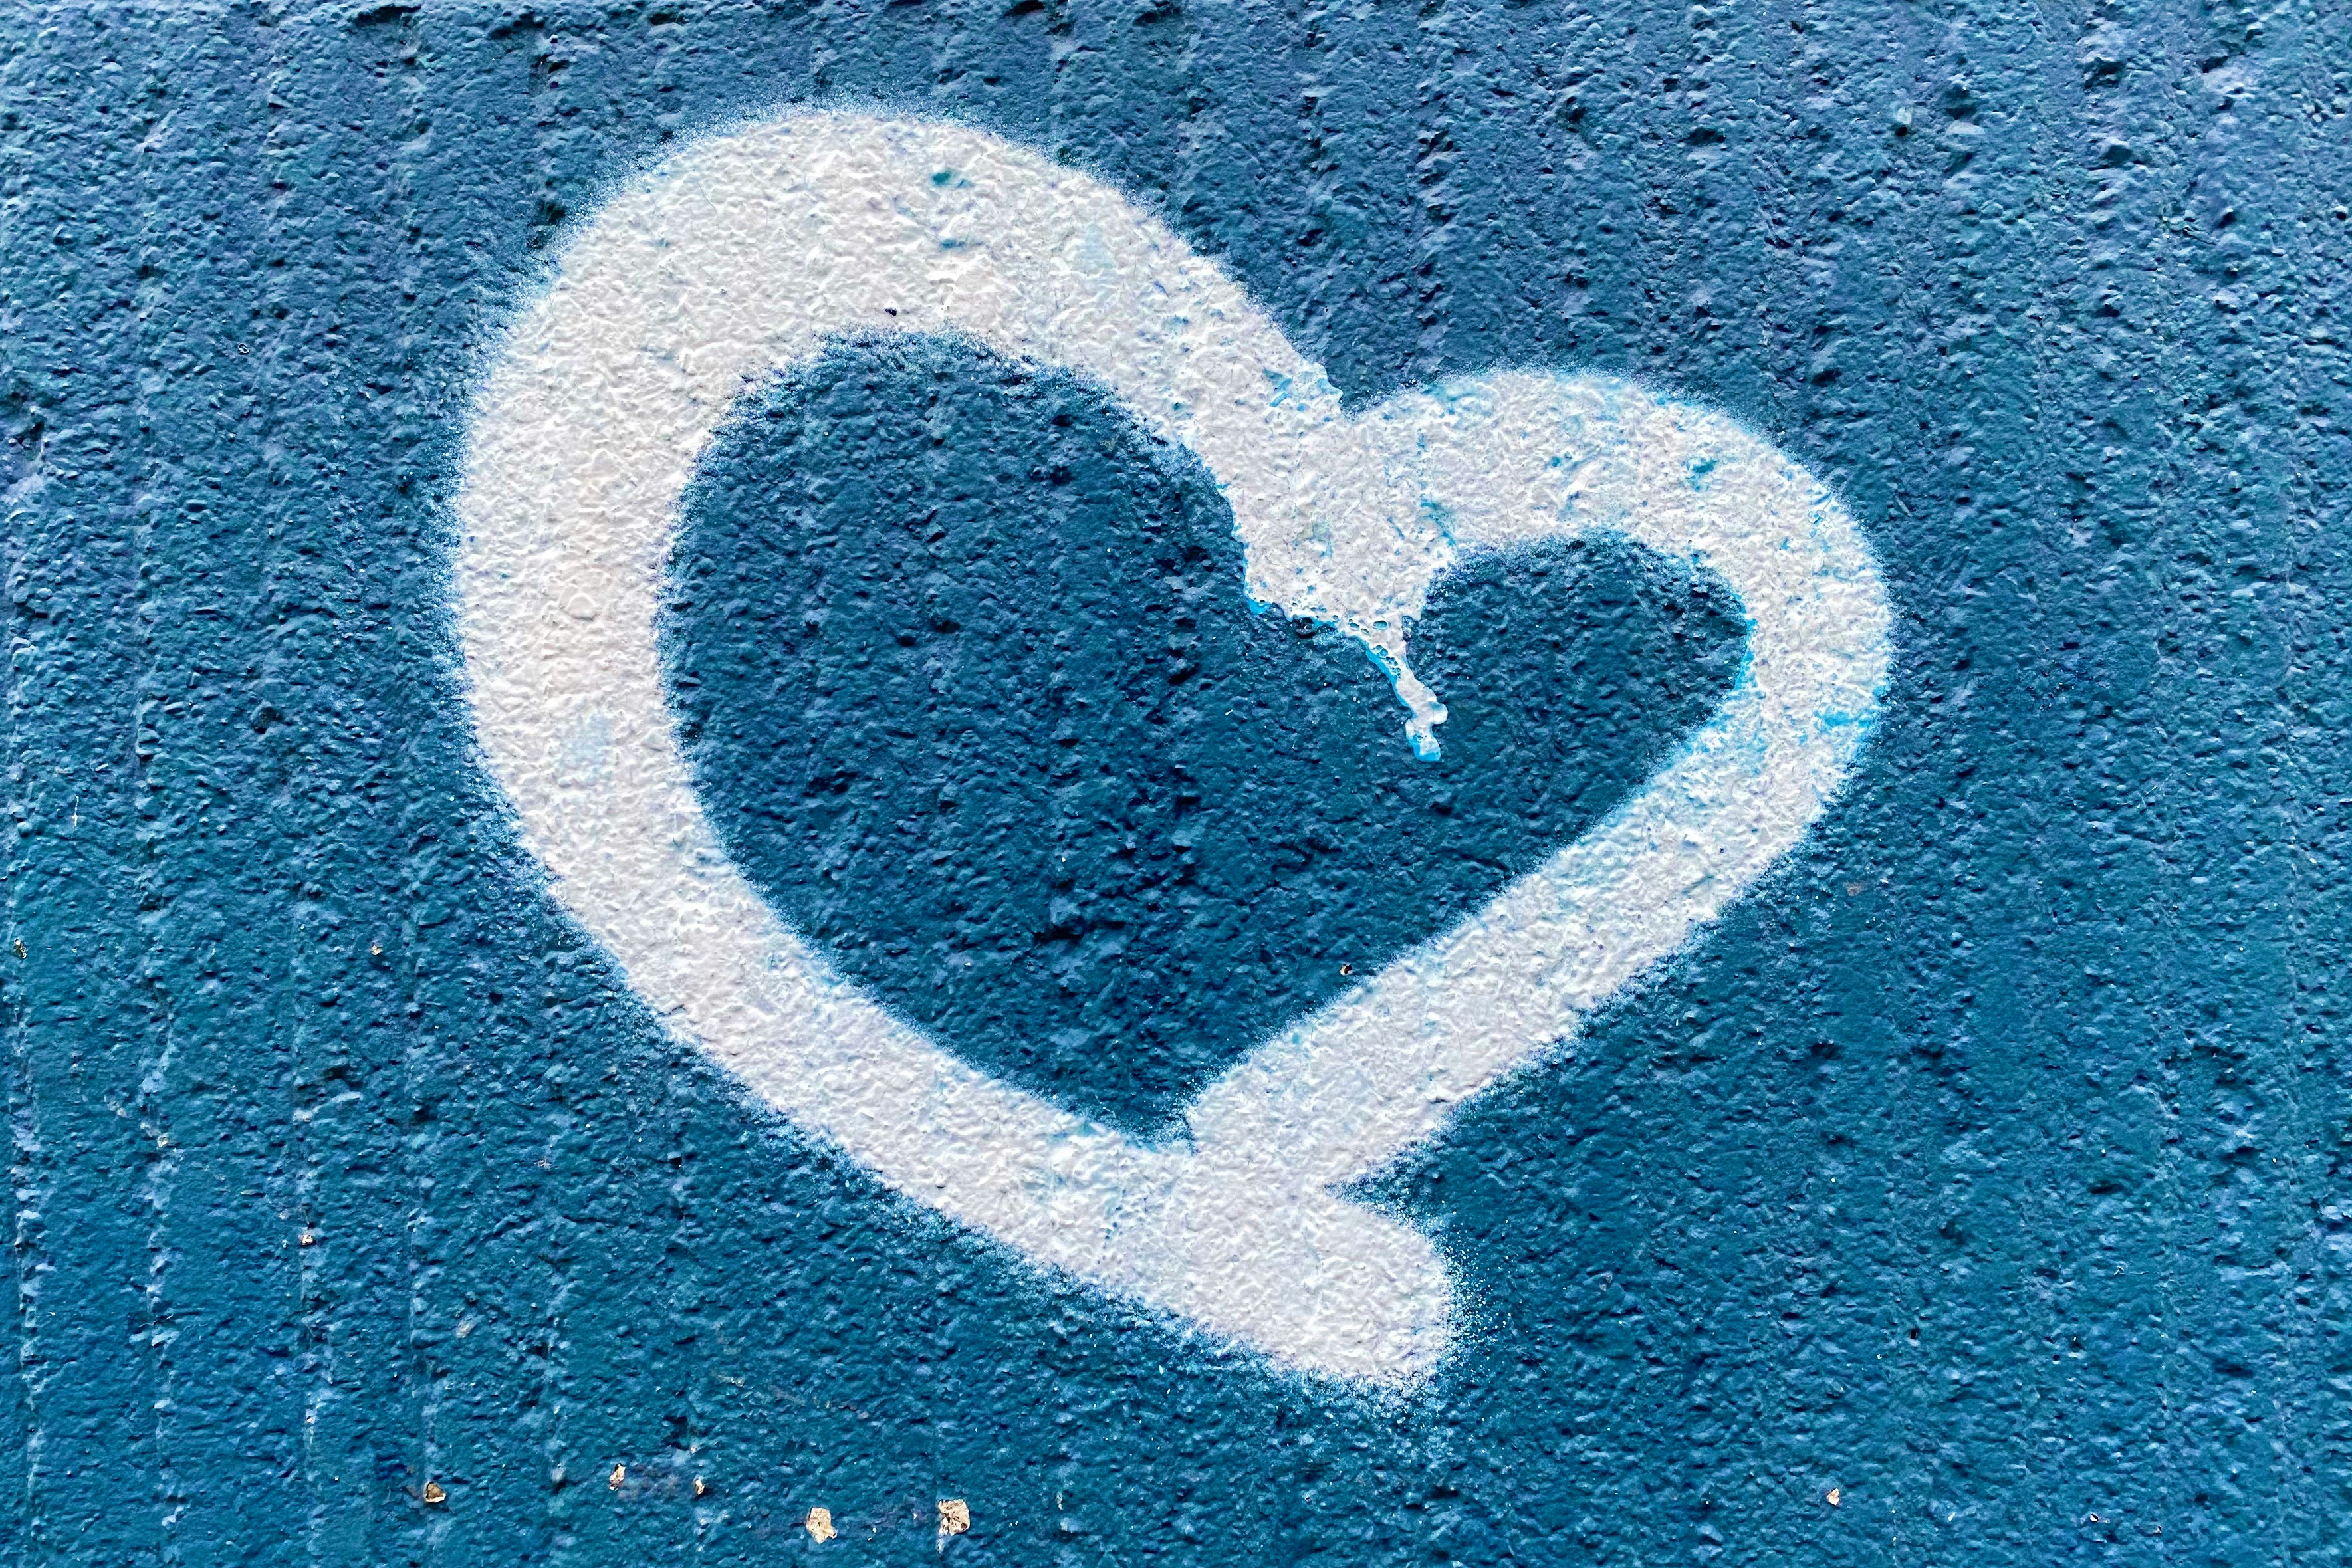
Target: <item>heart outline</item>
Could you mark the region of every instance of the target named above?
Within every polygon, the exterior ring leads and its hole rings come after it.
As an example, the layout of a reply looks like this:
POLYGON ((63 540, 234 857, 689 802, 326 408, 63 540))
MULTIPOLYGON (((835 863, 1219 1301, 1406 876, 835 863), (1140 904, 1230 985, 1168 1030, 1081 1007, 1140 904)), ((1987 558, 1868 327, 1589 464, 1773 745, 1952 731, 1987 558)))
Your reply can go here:
POLYGON ((673 1032, 698 1045, 765 1102, 905 1193, 1042 1262, 1310 1373, 1399 1387, 1425 1379, 1454 1340, 1454 1284, 1429 1238, 1333 1191, 1430 1136, 1461 1102, 1574 1034, 1580 1020, 1708 923, 1797 842, 1843 787, 1879 707, 1891 627, 1875 561, 1837 500, 1795 465, 1725 417, 1605 379, 1504 371, 1399 395, 1357 417, 1235 284, 1108 184, 957 124, 803 110, 699 141, 614 195, 562 252, 551 287, 518 316, 478 387, 457 497, 457 616, 478 743, 553 893, 673 1032), (1629 800, 1478 911, 1255 1048, 1192 1101, 1181 1140, 1147 1146, 976 1071, 884 1011, 799 941, 730 862, 704 816, 673 726, 655 643, 656 612, 685 483, 736 397, 839 335, 897 330, 963 335, 1003 355, 1070 368, 1200 456, 1232 506, 1253 598, 1339 626, 1390 670, 1417 746, 1432 747, 1443 709, 1411 673, 1404 640, 1433 576, 1466 552, 1610 529, 1726 578, 1748 615, 1748 656, 1724 702, 1629 800))

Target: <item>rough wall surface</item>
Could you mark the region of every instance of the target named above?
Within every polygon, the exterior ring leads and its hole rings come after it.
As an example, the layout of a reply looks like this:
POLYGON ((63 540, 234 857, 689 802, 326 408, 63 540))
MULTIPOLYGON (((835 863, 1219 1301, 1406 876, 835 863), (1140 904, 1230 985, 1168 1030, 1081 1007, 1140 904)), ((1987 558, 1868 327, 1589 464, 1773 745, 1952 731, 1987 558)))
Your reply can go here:
MULTIPOLYGON (((5 951, 16 1370, 0 1398, 0 1543, 26 1563, 1200 1562, 2285 1563, 2347 1554, 2347 1102, 2335 982, 2347 814, 2345 280, 2352 253, 2352 31, 2329 5, 952 5, 28 7, 0 20, 0 377, 10 640, 5 951), (1240 283, 1357 410, 1437 379, 1512 367, 1602 371, 1728 412, 1832 486, 1870 538, 1895 610, 1894 676, 1856 782, 1765 883, 1547 1062, 1484 1093, 1367 1195, 1437 1239, 1475 1323, 1426 1385, 1378 1395, 1297 1375, 1047 1272, 893 1192, 674 1039, 546 891, 476 752, 451 612, 452 498, 485 357, 604 196, 678 144, 790 104, 953 118, 1108 180, 1240 283)), ((1434 764, 1402 749, 1387 680, 1331 631, 1250 609, 1216 487, 1084 383, 933 339, 849 345, 748 398, 697 472, 661 631, 683 738, 729 852, 841 970, 985 1071, 1139 1133, 1242 1048, 1441 927, 1613 806, 1732 678, 1740 622, 1706 577, 1599 542, 1489 560, 1440 582, 1413 657, 1451 708, 1434 764)))

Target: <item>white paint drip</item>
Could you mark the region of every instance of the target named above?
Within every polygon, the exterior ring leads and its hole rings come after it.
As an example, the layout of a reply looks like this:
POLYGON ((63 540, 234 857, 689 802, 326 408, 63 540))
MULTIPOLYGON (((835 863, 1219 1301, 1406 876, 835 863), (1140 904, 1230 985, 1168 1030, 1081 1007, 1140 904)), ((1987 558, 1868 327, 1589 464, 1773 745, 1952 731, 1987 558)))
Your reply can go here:
POLYGON ((1889 619, 1876 570, 1853 523, 1814 479, 1727 420, 1611 381, 1508 372, 1404 395, 1349 420, 1329 382, 1221 271, 1106 185, 980 132, 947 124, 809 112, 700 141, 614 198, 565 252, 555 285, 515 324, 477 402, 459 500, 458 612, 479 742, 556 894, 664 1020, 800 1125, 836 1144, 894 1187, 1052 1266, 1316 1374, 1400 1385, 1425 1377, 1450 1343, 1454 1291, 1429 1239, 1330 1191, 1431 1134, 1459 1103, 1574 1032, 1580 1020, 1714 917, 1802 836, 1843 784, 1872 720, 1888 662, 1889 619), (1185 1142, 1148 1147, 972 1069, 878 1007, 792 934, 730 862, 703 813, 675 734, 656 645, 656 614, 683 487, 732 402, 838 334, 949 333, 1084 375, 1203 461, 1232 505, 1253 597, 1342 628, 1392 673, 1416 746, 1431 750, 1444 709, 1407 665, 1404 637, 1433 578, 1464 552, 1611 529, 1723 577, 1748 613, 1748 663, 1721 706, 1635 798, 1470 918, 1260 1047, 1193 1102, 1185 1142))

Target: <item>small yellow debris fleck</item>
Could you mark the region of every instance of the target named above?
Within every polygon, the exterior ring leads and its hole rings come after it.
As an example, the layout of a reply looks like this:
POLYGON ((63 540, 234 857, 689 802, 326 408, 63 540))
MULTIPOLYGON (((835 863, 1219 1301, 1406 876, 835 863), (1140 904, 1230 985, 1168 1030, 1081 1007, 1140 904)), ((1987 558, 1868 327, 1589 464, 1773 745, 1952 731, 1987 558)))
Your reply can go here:
POLYGON ((423 1501, 429 1505, 436 1505, 445 1501, 447 1494, 436 1482, 426 1480, 420 1494, 423 1501))
POLYGON ((303 1247, 309 1247, 314 1245, 316 1241, 316 1236, 307 1228, 300 1232, 299 1239, 299 1244, 303 1247))
POLYGON ((625 1465, 616 1463, 608 1479, 608 1487, 616 1490, 621 1487, 625 1478, 625 1465))
POLYGON ((1834 1507, 1841 1506, 1842 1488, 1832 1488, 1827 1493, 1826 1500, 1831 1506, 1834 1507))
POLYGON ((371 943, 371 956, 382 956, 383 949, 380 944, 371 943))
POLYGON ((938 1502, 939 1533, 942 1538, 966 1532, 971 1528, 971 1513, 964 1499, 946 1499, 938 1502))
POLYGON ((693 1479, 693 1494, 698 1498, 705 1496, 708 1490, 704 1479, 698 1476, 693 1479))
POLYGON ((804 1523, 804 1528, 815 1542, 822 1542, 834 1539, 836 1533, 829 1511, 822 1506, 811 1508, 804 1523))

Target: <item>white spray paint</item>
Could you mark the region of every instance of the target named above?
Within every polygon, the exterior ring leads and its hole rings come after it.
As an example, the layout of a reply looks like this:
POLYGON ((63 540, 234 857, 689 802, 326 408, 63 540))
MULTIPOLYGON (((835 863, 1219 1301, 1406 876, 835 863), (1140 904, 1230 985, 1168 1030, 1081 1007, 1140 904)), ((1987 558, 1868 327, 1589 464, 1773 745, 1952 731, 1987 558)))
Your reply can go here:
POLYGON ((615 197, 571 245, 552 288, 517 321, 478 402, 459 498, 458 612, 479 741, 558 896, 663 1020, 801 1126, 837 1145, 894 1187, 1055 1268, 1316 1374, 1399 1385, 1425 1377, 1448 1345, 1454 1304, 1446 1268, 1425 1235, 1331 1192, 1433 1133, 1461 1102, 1576 1031, 1580 1019, 1716 916, 1801 836, 1846 779, 1886 676, 1890 622, 1876 569, 1854 525, 1816 480, 1729 421, 1612 381, 1507 372, 1401 396, 1357 418, 1234 283, 1108 186, 981 132, 947 124, 807 112, 698 142, 615 197), (1194 1100, 1181 1141, 1149 1147, 974 1070, 880 1008, 793 935, 729 860, 697 800, 664 690, 655 621, 682 490, 733 401, 839 334, 955 333, 1007 356, 1066 367, 1109 391, 1147 427, 1198 454, 1232 506, 1253 597, 1343 628, 1392 672, 1416 745, 1433 747, 1443 710, 1406 664, 1404 636, 1433 576, 1467 551, 1611 530, 1727 580, 1748 612, 1747 663, 1724 703, 1633 799, 1478 913, 1258 1048, 1194 1100))

